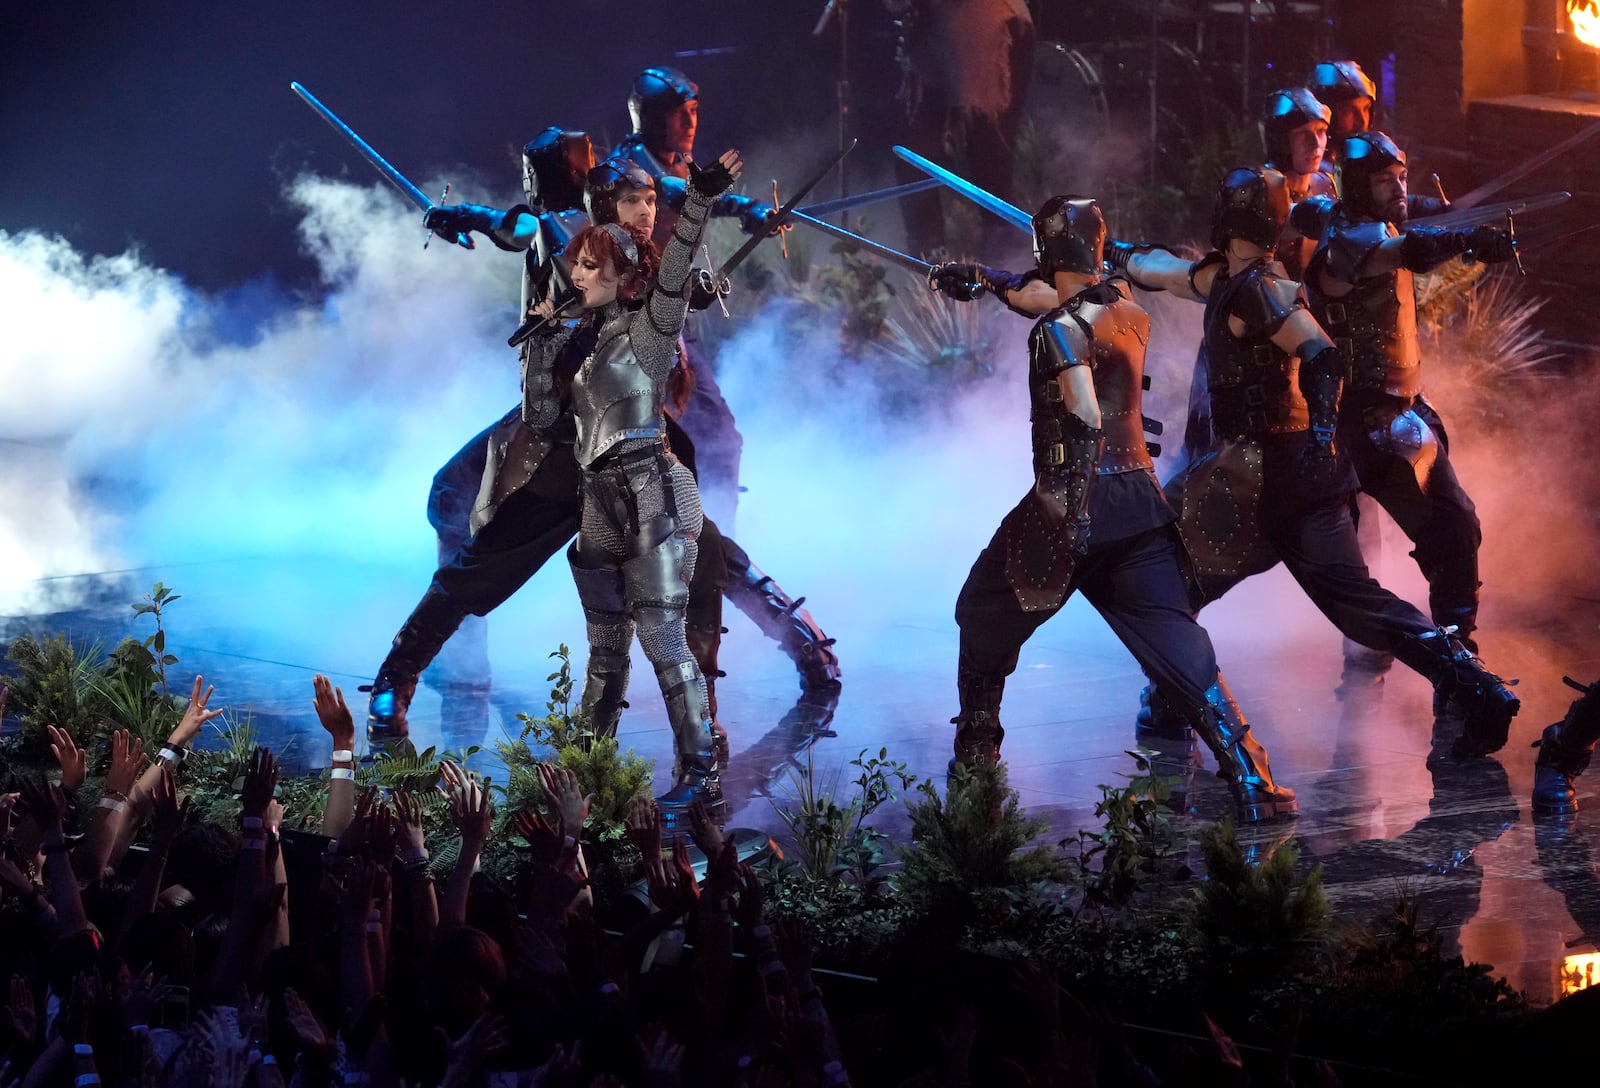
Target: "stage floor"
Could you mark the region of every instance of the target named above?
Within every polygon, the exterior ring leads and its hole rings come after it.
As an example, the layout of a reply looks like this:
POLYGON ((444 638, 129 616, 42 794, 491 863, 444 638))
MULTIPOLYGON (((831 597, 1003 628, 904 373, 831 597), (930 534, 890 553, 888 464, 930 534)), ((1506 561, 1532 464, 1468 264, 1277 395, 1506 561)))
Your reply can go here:
MULTIPOLYGON (((1429 772, 1430 690, 1418 677, 1397 669, 1378 691, 1342 701, 1334 693, 1340 674, 1339 640, 1279 571, 1248 584, 1203 615, 1235 692, 1271 755, 1276 776, 1300 792, 1301 816, 1249 832, 1262 841, 1293 834, 1308 862, 1321 863, 1338 916, 1355 924, 1383 912, 1402 889, 1421 900, 1423 916, 1470 960, 1487 962, 1537 1002, 1559 996, 1563 960, 1595 950, 1600 931, 1600 875, 1590 855, 1600 844, 1600 771, 1579 782, 1584 812, 1566 829, 1533 820, 1529 805, 1535 737, 1574 697, 1560 682, 1563 671, 1587 682, 1600 673, 1592 621, 1530 623, 1486 613, 1485 655, 1496 671, 1521 678, 1522 711, 1499 758, 1429 772)), ((58 581, 40 587, 35 599, 73 602, 4 620, 4 632, 68 630, 76 640, 104 644, 151 629, 127 607, 159 576, 183 594, 166 619, 179 676, 203 672, 235 714, 247 714, 293 769, 323 764, 329 747, 311 711, 311 676, 329 672, 361 715, 365 701, 354 689, 369 679, 393 632, 425 585, 425 574, 343 560, 273 558, 215 562, 58 581)), ((921 777, 942 776, 950 748, 956 632, 943 586, 923 596, 895 593, 895 609, 827 594, 812 599, 820 621, 839 641, 845 684, 831 704, 804 701, 790 663, 730 606, 719 698, 733 753, 727 780, 731 824, 777 830, 772 801, 783 797, 810 747, 818 775, 849 790, 852 757, 882 748, 921 777)), ((1005 696, 1006 753, 1012 786, 1064 838, 1094 825, 1095 787, 1131 770, 1132 721, 1142 676, 1093 611, 1076 600, 1031 641, 1005 696)), ((553 564, 501 611, 462 630, 425 681, 412 710, 416 745, 491 746, 521 711, 543 714, 553 648, 566 641, 582 670, 582 625, 563 564, 553 564)), ((644 658, 636 651, 632 705, 622 721, 623 742, 663 767, 671 762, 671 739, 644 658)), ((1207 765, 1191 792, 1191 824, 1232 813, 1228 793, 1207 765)), ((904 809, 889 804, 880 823, 904 837, 904 809)), ((486 752, 475 759, 492 774, 494 761, 486 752)))

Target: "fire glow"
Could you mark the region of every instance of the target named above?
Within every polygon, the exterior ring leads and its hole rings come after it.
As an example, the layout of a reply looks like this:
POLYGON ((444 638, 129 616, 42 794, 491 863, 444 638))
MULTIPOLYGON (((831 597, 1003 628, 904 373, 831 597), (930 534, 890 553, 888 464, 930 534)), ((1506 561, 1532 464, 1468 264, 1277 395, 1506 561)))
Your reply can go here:
POLYGON ((1587 953, 1567 956, 1562 964, 1561 975, 1561 991, 1563 996, 1600 984, 1600 953, 1587 953))
POLYGON ((1593 48, 1600 48, 1600 0, 1567 0, 1566 9, 1574 36, 1582 43, 1593 48))

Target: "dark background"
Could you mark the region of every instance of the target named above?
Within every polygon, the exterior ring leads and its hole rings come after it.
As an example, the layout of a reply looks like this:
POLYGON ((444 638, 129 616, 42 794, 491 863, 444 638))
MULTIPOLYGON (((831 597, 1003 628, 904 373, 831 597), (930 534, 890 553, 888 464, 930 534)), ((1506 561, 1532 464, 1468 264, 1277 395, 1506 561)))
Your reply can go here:
MULTIPOLYGON (((136 245, 146 261, 180 274, 194 287, 216 291, 264 276, 290 288, 308 285, 315 267, 298 252, 293 216, 279 195, 284 181, 302 170, 363 181, 377 175, 289 90, 298 79, 406 174, 519 178, 519 146, 549 124, 586 128, 602 151, 629 130, 625 100, 632 76, 653 63, 683 67, 702 87, 701 150, 750 143, 795 130, 814 131, 832 145, 839 46, 837 29, 810 36, 825 0, 490 2, 187 0, 133 4, 93 2, 7 4, 0 25, 0 229, 56 232, 81 251, 108 255, 136 245)), ((855 0, 851 25, 852 78, 864 128, 881 122, 895 86, 892 27, 876 0, 855 0)))

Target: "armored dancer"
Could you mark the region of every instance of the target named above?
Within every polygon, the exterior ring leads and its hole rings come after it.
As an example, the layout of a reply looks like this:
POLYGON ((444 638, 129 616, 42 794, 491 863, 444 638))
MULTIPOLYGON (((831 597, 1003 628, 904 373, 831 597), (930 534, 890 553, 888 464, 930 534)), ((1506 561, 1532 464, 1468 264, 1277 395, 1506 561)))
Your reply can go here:
MULTIPOLYGON (((707 169, 692 168, 683 213, 656 267, 656 247, 643 233, 612 224, 586 227, 567 247, 574 287, 582 293, 583 316, 578 328, 595 332, 598 342, 572 379, 571 391, 582 492, 581 529, 568 555, 588 626, 591 664, 581 698, 598 732, 614 731, 627 689, 629 649, 637 631, 666 702, 677 754, 675 784, 661 803, 677 817, 697 798, 714 808, 720 806, 720 772, 705 681, 689 649, 685 633, 685 613, 703 516, 693 475, 666 446, 665 385, 677 359, 677 339, 687 312, 691 266, 713 200, 732 185, 742 164, 732 150, 707 169)), ((535 312, 553 313, 548 299, 535 312)))
MULTIPOLYGON (((1214 600, 1244 578, 1283 562, 1317 607, 1348 638, 1391 654, 1430 680, 1439 699, 1456 705, 1465 722, 1457 753, 1478 756, 1502 747, 1519 703, 1501 679, 1489 672, 1453 631, 1436 625, 1370 577, 1359 551, 1348 502, 1357 482, 1348 460, 1338 448, 1340 405, 1348 362, 1307 308, 1300 289, 1270 257, 1291 208, 1284 176, 1262 168, 1236 168, 1223 181, 1213 217, 1212 253, 1192 264, 1166 251, 1113 242, 1111 261, 1145 289, 1163 289, 1205 304, 1204 328, 1211 413, 1219 444, 1167 485, 1167 497, 1179 511, 1183 539, 1195 561, 1202 603, 1214 600)), ((1158 681, 1151 708, 1157 711, 1163 682, 1158 681)))
POLYGON ((1462 254, 1486 262, 1505 261, 1514 255, 1513 241, 1495 226, 1480 226, 1463 230, 1405 227, 1409 214, 1406 155, 1384 133, 1372 132, 1349 137, 1340 149, 1340 200, 1330 209, 1317 209, 1317 217, 1330 220, 1308 267, 1305 285, 1312 312, 1349 355, 1351 380, 1339 421, 1340 437, 1353 462, 1363 491, 1375 498, 1416 546, 1413 554, 1429 584, 1429 607, 1435 624, 1453 627, 1467 648, 1473 648, 1479 605, 1478 553, 1482 534, 1475 508, 1459 482, 1448 455, 1448 437, 1439 416, 1424 397, 1412 278, 1462 254))
POLYGON ((1161 495, 1144 435, 1141 396, 1150 319, 1121 279, 1101 280, 1105 222, 1094 200, 1059 195, 1047 202, 1033 219, 1038 278, 981 272, 967 280, 947 267, 934 284, 955 297, 975 298, 984 279, 998 296, 1020 311, 1015 290, 1036 298, 1043 282, 1054 286, 1057 304, 1036 323, 1028 341, 1034 484, 975 562, 956 604, 960 633, 957 725, 952 766, 996 763, 1004 732, 998 717, 1005 680, 1015 669, 1022 644, 1077 591, 1081 591, 1143 667, 1174 692, 1173 704, 1213 753, 1244 818, 1254 820, 1296 811, 1295 792, 1274 782, 1267 759, 1218 671, 1210 638, 1194 618, 1172 510, 1161 495))
MULTIPOLYGON (((592 329, 566 339, 529 339, 520 346, 523 399, 500 420, 467 443, 435 476, 427 513, 439 536, 440 563, 423 597, 402 625, 371 686, 368 723, 369 742, 383 746, 409 735, 408 711, 420 676, 468 616, 486 616, 511 596, 572 538, 579 526, 578 468, 572 452, 574 432, 570 406, 556 375, 571 372, 592 344, 592 329)), ((427 225, 449 240, 466 231, 480 232, 506 251, 525 251, 521 313, 548 295, 552 260, 587 220, 581 209, 583 185, 594 158, 587 134, 551 126, 523 150, 525 204, 505 211, 469 204, 443 206, 428 212, 427 225)))
MULTIPOLYGON (((651 67, 638 74, 631 87, 627 105, 634 130, 619 143, 612 158, 636 164, 655 180, 662 196, 653 236, 663 247, 673 231, 684 198, 685 182, 698 124, 700 98, 698 85, 682 72, 670 67, 651 67)), ((837 687, 841 671, 832 643, 799 598, 791 598, 730 536, 719 535, 727 571, 726 597, 793 660, 804 689, 821 691, 837 687)), ((709 509, 729 527, 737 502, 739 460, 743 445, 731 411, 716 384, 712 369, 697 349, 692 320, 685 330, 683 354, 694 381, 680 421, 697 445, 697 468, 709 509)), ((712 205, 712 216, 736 218, 747 235, 764 231, 773 206, 747 196, 724 192, 712 205)))

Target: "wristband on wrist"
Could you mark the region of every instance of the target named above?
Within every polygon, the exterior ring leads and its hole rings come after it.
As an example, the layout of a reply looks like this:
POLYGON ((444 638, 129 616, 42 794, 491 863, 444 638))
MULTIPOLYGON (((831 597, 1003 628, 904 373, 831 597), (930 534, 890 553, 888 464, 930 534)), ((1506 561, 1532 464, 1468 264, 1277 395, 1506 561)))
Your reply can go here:
POLYGON ((182 748, 174 748, 169 745, 163 745, 159 753, 159 758, 168 762, 175 767, 183 762, 187 755, 187 750, 182 748))
POLYGON ((261 1056, 260 1064, 264 1066, 271 1065, 277 1065, 277 1057, 273 1054, 269 1053, 261 1056))
POLYGON ((619 988, 615 982, 608 979, 599 988, 599 992, 603 995, 609 995, 619 993, 619 988))
POLYGON ((120 800, 108 794, 100 799, 98 803, 98 807, 109 810, 121 812, 127 810, 128 804, 126 800, 120 800))
POLYGON ((73 1049, 75 1056, 93 1056, 94 1051, 92 1045, 87 1043, 76 1043, 73 1049))
POLYGON ((348 1070, 343 1073, 343 1083, 348 1085, 365 1084, 370 1083, 370 1073, 360 1070, 348 1070))
POLYGON ((354 763, 354 755, 353 750, 347 749, 339 749, 332 752, 332 759, 333 763, 348 762, 354 763))
POLYGON ((261 817, 251 816, 244 816, 242 819, 242 827, 246 829, 260 829, 264 827, 264 821, 261 817))
POLYGON ((353 781, 355 777, 355 773, 353 768, 345 768, 336 767, 330 770, 330 780, 349 780, 353 781))
POLYGON ((101 1083, 98 1075, 94 1073, 88 1073, 77 1076, 75 1083, 78 1088, 90 1088, 101 1083))
POLYGON ((771 935, 771 929, 767 925, 759 923, 751 928, 752 935, 758 939, 768 939, 771 935))

